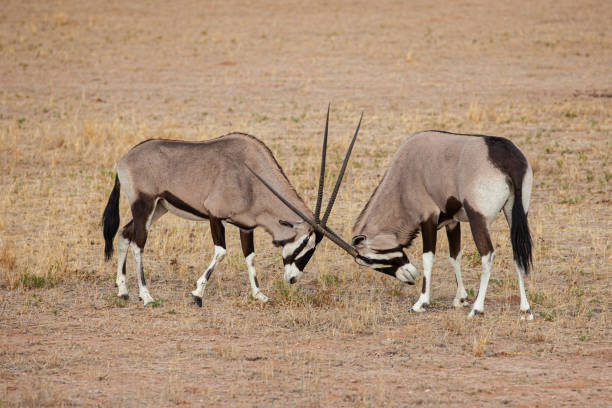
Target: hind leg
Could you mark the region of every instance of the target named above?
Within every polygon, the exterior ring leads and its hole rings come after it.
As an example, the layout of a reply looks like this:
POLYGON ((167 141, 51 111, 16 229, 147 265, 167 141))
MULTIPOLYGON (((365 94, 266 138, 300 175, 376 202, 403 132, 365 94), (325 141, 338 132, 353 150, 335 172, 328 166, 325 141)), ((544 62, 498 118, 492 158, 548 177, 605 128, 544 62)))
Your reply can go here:
POLYGON ((252 230, 247 231, 243 230, 240 230, 241 245, 247 266, 252 294, 253 298, 257 299, 265 303, 270 299, 260 291, 255 269, 254 264, 254 259, 255 255, 254 248, 253 235, 254 235, 252 230))
POLYGON ((158 200, 153 200, 146 197, 139 197, 135 202, 131 204, 131 208, 133 216, 133 238, 130 244, 132 249, 133 254, 136 261, 136 266, 139 288, 139 299, 142 300, 145 306, 154 301, 147 288, 143 267, 143 254, 150 227, 153 222, 166 212, 166 209, 158 205, 158 200))
POLYGON ((481 256, 482 269, 481 276, 481 280, 478 294, 471 311, 468 317, 472 317, 479 314, 484 314, 484 303, 492 266, 495 255, 490 237, 489 228, 489 222, 485 216, 470 206, 469 204, 465 203, 465 207, 475 244, 481 256))
POLYGON ((118 262, 116 276, 116 287, 118 288, 118 292, 117 296, 126 300, 129 298, 129 295, 126 283, 126 262, 128 249, 130 245, 130 242, 133 236, 133 222, 131 219, 124 227, 119 230, 118 239, 118 262))
MULTIPOLYGON (((529 303, 527 299, 523 278, 524 271, 522 269, 514 259, 514 267, 517 273, 518 280, 519 284, 520 298, 520 310, 522 314, 521 319, 533 320, 534 318, 533 314, 531 311, 529 303)), ((513 200, 508 200, 503 209, 507 222, 510 229, 512 226, 512 212, 513 200)))
POLYGON ((468 296, 462 280, 461 265, 461 231, 459 222, 449 223, 445 228, 449 244, 449 259, 454 271, 457 287, 456 295, 453 301, 453 307, 457 308, 468 305, 467 296, 468 296))
POLYGON ((225 233, 225 229, 221 220, 211 217, 210 222, 211 232, 214 244, 214 253, 213 258, 207 269, 205 271, 196 282, 196 289, 191 292, 198 306, 202 307, 202 298, 206 284, 218 262, 220 262, 224 257, 226 253, 225 233))
MULTIPOLYGON (((134 221, 130 220, 119 232, 118 237, 118 261, 116 281, 116 285, 118 288, 118 297, 128 300, 129 296, 126 282, 127 278, 126 273, 126 262, 128 249, 134 238, 134 221)), ((146 226, 147 230, 151 227, 149 226, 168 211, 160 205, 156 205, 155 209, 146 226)))

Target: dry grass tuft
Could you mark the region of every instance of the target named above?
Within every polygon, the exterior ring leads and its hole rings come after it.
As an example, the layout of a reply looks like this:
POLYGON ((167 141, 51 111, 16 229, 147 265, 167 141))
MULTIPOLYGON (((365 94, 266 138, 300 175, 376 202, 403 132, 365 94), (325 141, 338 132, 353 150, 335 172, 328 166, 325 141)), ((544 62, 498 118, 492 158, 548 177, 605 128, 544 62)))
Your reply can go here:
MULTIPOLYGON (((385 1, 321 13, 328 5, 299 3, 245 8, 233 1, 219 3, 203 12, 197 4, 160 3, 153 7, 132 1, 129 8, 107 7, 104 3, 64 1, 59 5, 8 0, 0 17, 0 362, 0 405, 35 406, 228 405, 365 406, 398 405, 448 406, 465 399, 477 405, 507 405, 481 383, 483 377, 511 392, 509 404, 593 405, 610 400, 604 362, 609 360, 611 247, 612 126, 610 90, 596 85, 609 83, 609 23, 600 3, 581 8, 567 0, 516 7, 500 2, 483 6, 452 2, 439 14, 427 3, 416 7, 385 1), (365 110, 364 122, 329 225, 350 241, 352 224, 400 145, 414 131, 433 129, 504 136, 516 143, 528 158, 535 173, 529 216, 534 245, 534 271, 525 283, 536 321, 520 321, 517 284, 506 222, 501 215, 490 227, 496 254, 482 319, 467 320, 468 308, 452 309, 455 286, 445 235, 440 231, 432 285, 432 302, 424 315, 407 312, 421 290, 359 266, 326 239, 319 247, 299 283, 288 286, 282 279, 282 258, 265 231, 255 230, 258 279, 270 302, 264 305, 252 299, 237 229, 227 227, 227 256, 214 272, 206 290, 202 309, 194 306, 189 292, 213 255, 209 226, 166 215, 152 226, 145 252, 145 275, 156 304, 144 308, 138 300, 132 255, 127 263, 129 300, 117 299, 114 286, 116 262, 104 263, 100 217, 113 184, 116 161, 137 143, 153 137, 203 141, 235 130, 255 134, 270 147, 294 186, 309 205, 315 202, 321 138, 328 100, 332 101, 325 196, 330 192, 360 111, 365 110), (168 24, 169 16, 182 24, 168 24)), ((481 265, 468 225, 462 225, 464 281, 472 300, 478 291, 481 265)), ((422 271, 420 239, 405 252, 422 271)), ((122 224, 131 218, 124 194, 120 206, 122 224)))

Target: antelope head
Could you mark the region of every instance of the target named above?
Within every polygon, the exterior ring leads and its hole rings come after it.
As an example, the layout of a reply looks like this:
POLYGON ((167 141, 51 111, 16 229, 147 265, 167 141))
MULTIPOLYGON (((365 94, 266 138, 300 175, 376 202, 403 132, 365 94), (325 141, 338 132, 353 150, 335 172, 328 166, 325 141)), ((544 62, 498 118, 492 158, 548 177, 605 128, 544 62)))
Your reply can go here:
POLYGON ((262 182, 271 192, 304 221, 295 225, 279 219, 280 224, 296 229, 296 239, 283 246, 282 254, 285 267, 284 279, 291 284, 295 283, 301 276, 305 267, 313 255, 317 246, 325 236, 345 250, 354 257, 358 256, 356 250, 341 238, 326 225, 336 198, 361 124, 362 114, 358 125, 347 151, 333 190, 323 216, 320 218, 324 184, 329 114, 329 106, 328 106, 321 159, 320 174, 318 192, 316 204, 312 219, 306 215, 277 191, 264 179, 250 167, 246 163, 244 164, 254 176, 262 182))

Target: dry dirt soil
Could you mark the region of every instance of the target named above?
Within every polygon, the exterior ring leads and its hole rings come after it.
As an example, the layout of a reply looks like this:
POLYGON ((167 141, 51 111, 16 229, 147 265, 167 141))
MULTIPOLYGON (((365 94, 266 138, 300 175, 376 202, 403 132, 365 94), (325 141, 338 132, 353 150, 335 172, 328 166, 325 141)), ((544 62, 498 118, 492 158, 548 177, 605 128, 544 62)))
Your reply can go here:
MULTIPOLYGON (((0 406, 609 406, 612 397, 611 286, 612 242, 612 2, 608 1, 387 1, 24 1, 2 0, 0 18, 0 406), (213 248, 208 225, 166 216, 154 225, 146 248, 145 269, 155 303, 145 307, 138 301, 133 259, 128 260, 129 301, 117 300, 114 285, 115 262, 104 263, 100 218, 113 183, 115 161, 133 145, 153 136, 201 141, 239 130, 258 136, 270 147, 297 190, 310 205, 314 204, 321 136, 328 102, 332 102, 327 192, 330 188, 361 110, 365 120, 329 224, 348 240, 353 223, 402 141, 415 131, 432 128, 499 135, 515 141, 531 162, 536 175, 529 216, 534 243, 535 268, 526 283, 535 321, 519 320, 518 285, 512 265, 508 228, 502 216, 492 225, 496 257, 483 317, 467 320, 468 309, 452 309, 455 286, 445 235, 440 233, 433 283, 433 302, 425 314, 408 313, 420 290, 359 266, 331 243, 323 242, 298 285, 284 284, 280 253, 264 230, 255 232, 260 288, 272 300, 265 306, 249 297, 248 279, 236 229, 228 228, 228 255, 212 276, 201 308, 194 305, 188 293, 210 260, 213 248)), ((480 261, 466 224, 463 229, 464 278, 472 301, 479 282, 480 261)), ((421 268, 419 238, 406 253, 421 268)), ((129 210, 122 196, 122 222, 129 221, 129 210)))

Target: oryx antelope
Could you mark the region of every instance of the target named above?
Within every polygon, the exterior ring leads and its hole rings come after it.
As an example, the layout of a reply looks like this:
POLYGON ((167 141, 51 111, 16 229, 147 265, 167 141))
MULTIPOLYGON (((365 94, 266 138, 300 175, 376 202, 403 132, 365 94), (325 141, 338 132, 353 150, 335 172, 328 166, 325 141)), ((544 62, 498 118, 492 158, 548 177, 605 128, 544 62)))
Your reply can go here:
MULTIPOLYGON (((233 133, 209 141, 193 142, 157 139, 148 140, 137 145, 118 161, 114 188, 110 195, 103 217, 106 260, 113 254, 113 239, 119 228, 119 195, 122 186, 129 202, 133 218, 119 232, 117 278, 118 296, 128 299, 125 269, 128 247, 132 248, 136 263, 140 298, 145 305, 153 301, 146 285, 143 270, 143 252, 150 226, 168 211, 183 218, 199 221, 209 220, 214 247, 214 254, 211 263, 197 281, 192 295, 200 306, 206 284, 215 267, 226 254, 225 223, 239 227, 243 253, 245 257, 253 297, 266 303, 268 299, 259 289, 254 262, 253 231, 260 226, 272 236, 274 245, 281 247, 285 270, 284 279, 290 283, 296 282, 324 235, 304 222, 270 193, 244 166, 245 164, 266 177, 273 186, 287 197, 305 214, 312 218, 312 214, 289 181, 268 147, 255 137, 240 133, 233 133)), ((328 109, 324 138, 318 194, 314 216, 320 225, 325 226, 354 143, 359 130, 358 126, 345 157, 343 166, 323 218, 319 219, 321 207, 329 113, 328 109)))
POLYGON ((482 268, 480 288, 469 317, 484 312, 484 302, 494 256, 494 251, 489 232, 490 225, 502 209, 510 228, 515 268, 518 276, 520 295, 520 309, 528 320, 533 318, 525 292, 522 274, 529 274, 532 246, 527 217, 533 175, 531 167, 519 149, 508 139, 493 136, 457 134, 439 131, 426 131, 415 134, 404 143, 395 154, 387 171, 354 224, 352 246, 345 242, 341 245, 358 263, 393 276, 406 283, 414 284, 420 275, 403 252, 420 231, 423 241, 423 264, 424 272, 422 292, 412 311, 422 312, 430 300, 431 275, 435 251, 437 230, 444 226, 449 240, 450 257, 457 283, 457 291, 453 304, 456 308, 467 304, 467 294, 461 278, 460 222, 469 222, 476 246, 481 256, 482 268))

